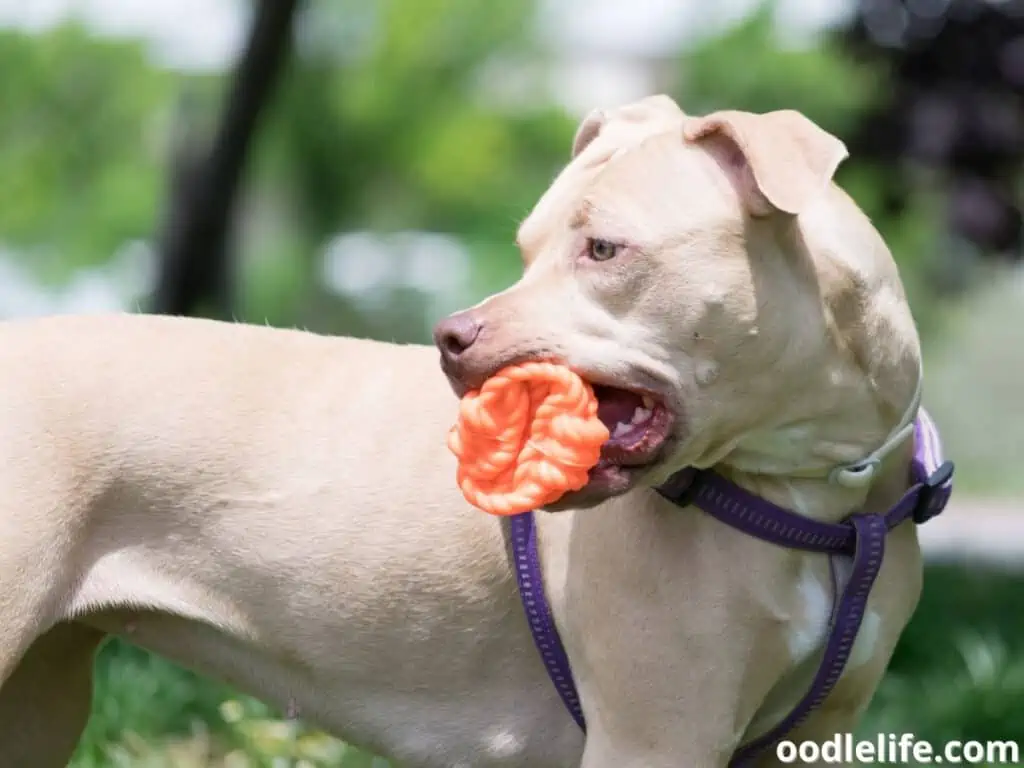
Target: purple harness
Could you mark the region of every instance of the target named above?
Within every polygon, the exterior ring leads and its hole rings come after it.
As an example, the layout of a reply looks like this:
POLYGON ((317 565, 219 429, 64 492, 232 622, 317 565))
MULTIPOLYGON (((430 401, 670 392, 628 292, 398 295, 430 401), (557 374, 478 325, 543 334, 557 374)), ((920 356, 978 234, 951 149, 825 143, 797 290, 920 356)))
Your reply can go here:
MULTIPOLYGON (((693 504, 725 524, 778 546, 852 558, 852 571, 844 589, 836 585, 834 607, 823 659, 808 691, 786 718, 766 733, 739 748, 728 765, 735 768, 751 764, 758 754, 774 745, 809 716, 826 698, 843 673, 863 618, 869 594, 882 564, 887 533, 909 519, 921 525, 942 512, 952 493, 953 463, 943 460, 940 436, 930 417, 921 409, 914 424, 915 449, 910 470, 912 484, 897 504, 885 515, 857 513, 838 524, 817 522, 788 511, 751 494, 709 470, 684 469, 656 491, 682 509, 693 504)), ((544 593, 532 511, 510 518, 513 555, 520 595, 534 639, 552 681, 576 723, 585 731, 585 721, 568 659, 544 593)))

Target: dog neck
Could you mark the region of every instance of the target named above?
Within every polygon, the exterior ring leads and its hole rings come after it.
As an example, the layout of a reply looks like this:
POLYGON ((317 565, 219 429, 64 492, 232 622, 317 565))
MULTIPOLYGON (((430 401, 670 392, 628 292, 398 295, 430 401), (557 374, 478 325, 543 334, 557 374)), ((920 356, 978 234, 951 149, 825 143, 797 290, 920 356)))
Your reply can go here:
POLYGON ((913 454, 914 423, 921 403, 923 372, 919 367, 915 390, 899 422, 893 426, 884 440, 877 444, 859 446, 860 460, 836 463, 836 458, 850 455, 851 442, 838 434, 830 435, 828 425, 813 429, 802 424, 746 435, 715 469, 721 475, 759 497, 804 516, 824 522, 836 522, 856 510, 868 509, 905 490, 908 466, 913 454))
POLYGON ((716 466, 715 471, 738 486, 771 503, 810 519, 822 522, 837 523, 857 511, 886 511, 907 488, 908 469, 913 451, 912 441, 907 440, 881 463, 870 484, 861 488, 844 487, 820 478, 770 474, 739 470, 726 464, 716 466))

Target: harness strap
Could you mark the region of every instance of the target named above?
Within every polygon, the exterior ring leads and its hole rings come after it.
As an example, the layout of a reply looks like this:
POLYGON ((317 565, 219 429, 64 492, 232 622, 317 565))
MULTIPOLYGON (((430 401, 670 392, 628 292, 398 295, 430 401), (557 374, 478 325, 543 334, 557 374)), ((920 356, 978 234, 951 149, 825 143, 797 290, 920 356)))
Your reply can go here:
MULTIPOLYGON (((835 603, 821 663, 809 689, 790 714, 767 733, 740 747, 729 764, 734 768, 748 765, 764 750, 769 748, 804 721, 825 699, 843 674, 864 616, 866 605, 883 560, 886 533, 909 519, 920 525, 941 513, 952 494, 953 463, 942 461, 942 448, 936 427, 922 408, 914 425, 915 450, 910 469, 911 486, 886 515, 856 514, 837 524, 818 522, 783 509, 744 490, 710 470, 683 469, 656 491, 679 507, 697 506, 723 523, 775 545, 834 556, 852 557, 852 572, 835 603)), ((576 723, 586 732, 585 721, 568 660, 543 589, 533 512, 510 517, 512 545, 517 581, 532 634, 551 679, 576 723)))
POLYGON ((857 515, 851 519, 856 540, 852 574, 838 601, 826 643, 824 656, 809 690, 785 719, 763 735, 742 746, 732 758, 728 766, 735 768, 754 764, 763 750, 768 749, 801 724, 826 698, 840 678, 845 668, 864 617, 870 591, 878 574, 883 559, 887 529, 883 519, 875 515, 857 515))
POLYGON ((566 652, 558 634, 549 605, 544 592, 533 515, 532 511, 510 517, 511 534, 517 581, 521 597, 533 638, 550 677, 569 712, 582 730, 586 731, 585 721, 566 652))

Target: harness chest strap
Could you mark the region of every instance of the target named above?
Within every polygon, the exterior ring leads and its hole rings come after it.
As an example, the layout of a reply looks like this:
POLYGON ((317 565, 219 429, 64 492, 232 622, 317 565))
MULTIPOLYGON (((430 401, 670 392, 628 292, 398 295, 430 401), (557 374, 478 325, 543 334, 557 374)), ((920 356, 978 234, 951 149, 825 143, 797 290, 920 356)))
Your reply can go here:
MULTIPOLYGON (((824 701, 843 673, 863 619, 870 592, 882 564, 887 533, 909 519, 920 525, 939 514, 946 506, 952 492, 953 463, 942 460, 941 440, 930 416, 921 408, 913 425, 915 449, 910 469, 911 485, 897 504, 885 515, 855 514, 838 524, 824 523, 805 518, 753 495, 709 470, 685 469, 656 490, 679 507, 694 505, 726 524, 772 544, 837 557, 852 557, 852 570, 845 587, 838 591, 821 662, 809 689, 790 714, 771 730, 739 748, 729 763, 734 768, 750 765, 763 751, 770 748, 801 723, 824 701)), ((510 518, 513 555, 520 594, 532 634, 552 682, 575 721, 585 731, 585 721, 567 655, 558 634, 544 591, 532 511, 510 518)))

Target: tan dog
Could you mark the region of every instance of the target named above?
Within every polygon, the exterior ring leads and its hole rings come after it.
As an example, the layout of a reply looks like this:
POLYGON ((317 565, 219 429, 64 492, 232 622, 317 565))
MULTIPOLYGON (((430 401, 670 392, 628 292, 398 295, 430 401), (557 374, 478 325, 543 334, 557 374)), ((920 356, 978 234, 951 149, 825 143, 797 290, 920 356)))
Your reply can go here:
MULTIPOLYGON (((461 500, 444 440, 457 408, 433 348, 321 337, 301 332, 180 319, 124 316, 13 322, 0 328, 0 765, 63 767, 88 715, 92 652, 108 633, 130 634, 132 641, 246 690, 411 767, 714 768, 793 707, 815 667, 831 606, 826 558, 765 545, 693 509, 679 510, 649 489, 682 466, 712 467, 766 499, 814 518, 836 521, 854 509, 886 510, 905 489, 909 444, 892 456, 870 490, 841 489, 816 476, 882 445, 914 398, 921 368, 917 335, 890 255, 874 228, 830 178, 846 152, 840 142, 794 112, 686 117, 664 96, 585 119, 575 140, 574 158, 520 228, 525 276, 512 287, 437 327, 444 367, 459 392, 515 359, 560 358, 602 385, 609 401, 648 396, 642 446, 600 466, 588 487, 537 518, 546 590, 570 656, 588 723, 586 740, 562 706, 530 637, 510 567, 506 526, 461 500)), ((894 532, 848 671, 824 705, 793 738, 821 739, 853 728, 873 693, 918 597, 922 568, 912 525, 894 532)))

